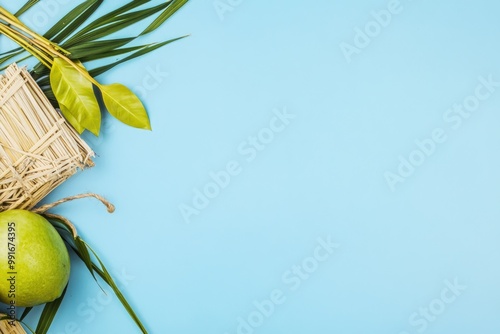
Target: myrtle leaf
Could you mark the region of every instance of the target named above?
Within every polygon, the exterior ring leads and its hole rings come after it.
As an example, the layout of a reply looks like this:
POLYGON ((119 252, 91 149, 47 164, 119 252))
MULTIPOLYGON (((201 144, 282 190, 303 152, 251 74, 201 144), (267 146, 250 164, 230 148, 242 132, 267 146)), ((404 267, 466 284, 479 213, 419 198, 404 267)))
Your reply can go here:
POLYGON ((51 87, 64 115, 70 113, 71 117, 67 120, 79 131, 83 128, 87 129, 98 137, 101 121, 101 115, 99 105, 95 96, 92 83, 82 72, 83 66, 80 71, 61 58, 54 58, 54 60, 50 74, 50 81, 51 87))
POLYGON ((80 135, 84 132, 85 128, 76 120, 75 115, 72 114, 72 110, 66 107, 62 104, 60 102, 59 106, 59 110, 60 108, 61 112, 66 119, 73 127, 80 135))
POLYGON ((103 101, 109 113, 122 122, 133 127, 142 129, 151 130, 151 127, 148 115, 141 101, 132 91, 122 84, 115 83, 108 85, 101 85, 99 88, 102 94, 103 101))

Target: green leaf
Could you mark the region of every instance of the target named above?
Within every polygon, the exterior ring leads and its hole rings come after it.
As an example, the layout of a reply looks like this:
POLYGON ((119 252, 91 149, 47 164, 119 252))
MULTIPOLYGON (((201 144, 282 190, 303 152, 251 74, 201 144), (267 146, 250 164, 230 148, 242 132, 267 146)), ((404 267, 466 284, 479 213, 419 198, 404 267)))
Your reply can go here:
POLYGON ((148 333, 141 321, 134 311, 130 304, 128 302, 123 294, 117 286, 103 263, 97 254, 84 240, 79 237, 74 239, 65 234, 64 240, 65 239, 76 254, 83 261, 94 278, 95 278, 94 273, 98 274, 108 286, 110 286, 126 310, 134 321, 144 334, 148 333), (90 257, 90 251, 98 261, 99 266, 92 261, 90 257))
POLYGON ((97 9, 103 2, 103 0, 87 0, 74 8, 48 30, 43 36, 51 40, 56 43, 59 43, 81 26, 97 9))
POLYGON ((33 329, 24 322, 21 323, 31 332, 29 333, 36 334, 37 334, 33 329))
MULTIPOLYGON (((103 0, 88 0, 76 7, 50 28, 43 36, 48 39, 51 39, 52 42, 59 43, 81 26, 86 19, 102 4, 103 0)), ((43 64, 39 63, 33 68, 33 73, 39 76, 48 73, 48 69, 43 64)))
POLYGON ((20 55, 24 53, 25 51, 26 50, 22 49, 21 50, 14 52, 8 54, 0 58, 0 64, 2 64, 11 59, 20 55))
POLYGON ((91 77, 96 77, 100 75, 114 67, 120 64, 138 57, 146 54, 172 42, 173 42, 184 38, 188 36, 184 36, 176 38, 170 40, 159 43, 155 43, 146 45, 138 51, 128 56, 118 60, 116 62, 101 66, 97 68, 90 70, 89 73, 93 76, 91 77))
POLYGON ((84 263, 98 285, 102 288, 96 278, 95 273, 96 273, 111 287, 118 298, 131 317, 144 334, 148 333, 144 326, 116 284, 103 263, 95 251, 80 237, 75 235, 70 226, 72 224, 64 218, 56 215, 44 213, 46 214, 43 214, 58 231, 68 245, 84 263), (97 259, 99 266, 92 259, 91 254, 97 259))
POLYGON ((26 307, 23 312, 20 318, 20 321, 23 321, 26 316, 32 311, 33 307, 26 307))
POLYGON ((115 17, 113 22, 72 39, 71 41, 69 40, 61 46, 68 48, 86 41, 96 40, 104 37, 128 27, 133 24, 143 20, 160 11, 164 9, 168 6, 168 3, 163 3, 156 6, 142 10, 138 10, 134 12, 122 14, 122 15, 115 17))
POLYGON ((190 0, 174 0, 152 23, 139 35, 144 35, 149 33, 155 30, 160 26, 169 18, 176 12, 185 4, 190 0))
POLYGON ((95 264, 94 269, 101 277, 113 290, 116 295, 122 304, 136 324, 141 330, 144 334, 148 333, 144 326, 120 290, 109 273, 104 264, 100 259, 94 250, 87 244, 82 239, 82 241, 86 246, 92 253, 99 263, 100 267, 99 269, 95 264))
POLYGON ((71 109, 67 108, 66 106, 61 103, 59 103, 59 108, 61 112, 66 119, 74 128, 79 134, 83 133, 85 129, 83 125, 79 122, 78 121, 72 113, 71 109))
POLYGON ((70 113, 72 117, 71 116, 68 120, 76 130, 83 128, 87 129, 97 136, 98 136, 100 128, 101 120, 100 108, 93 90, 93 84, 87 77, 74 67, 61 58, 55 58, 53 64, 50 74, 50 81, 51 87, 63 113, 70 113))
POLYGON ((35 331, 38 334, 46 334, 48 331, 57 312, 64 298, 68 286, 66 286, 61 296, 55 300, 46 304, 43 310, 38 323, 37 327, 35 331))
POLYGON ((87 56, 94 55, 98 55, 102 57, 105 57, 107 53, 125 45, 132 41, 135 38, 119 38, 121 39, 103 40, 95 41, 83 42, 68 49, 71 53, 70 57, 73 59, 80 59, 87 56))
POLYGON ((81 36, 85 35, 90 32, 100 28, 115 21, 117 17, 129 11, 150 1, 151 0, 133 0, 128 3, 98 18, 77 32, 66 41, 65 44, 66 46, 75 44, 80 41, 81 36))
POLYGON ((28 10, 34 5, 40 1, 41 0, 30 0, 26 2, 14 15, 18 17, 28 10))
POLYGON ((3 52, 0 53, 0 56, 2 56, 14 53, 21 51, 25 52, 23 51, 25 50, 21 47, 19 47, 3 52))
POLYGON ((101 85, 99 88, 101 92, 104 103, 109 113, 122 122, 130 126, 143 129, 151 130, 151 127, 148 115, 140 99, 130 90, 126 86, 116 83, 109 85, 101 85))
POLYGON ((97 282, 97 279, 94 272, 93 267, 93 263, 86 245, 80 237, 74 238, 74 242, 78 251, 78 254, 84 263, 96 282, 97 282))
MULTIPOLYGON (((121 30, 144 19, 157 16, 141 34, 130 38, 130 42, 140 36, 153 31, 159 27, 189 0, 169 0, 148 8, 136 10, 135 9, 151 1, 149 0, 133 0, 106 14, 96 19, 77 31, 76 26, 85 22, 94 10, 104 0, 87 0, 75 8, 49 30, 45 35, 50 36, 57 32, 55 36, 56 42, 62 41, 61 46, 66 49, 73 47, 77 49, 69 57, 76 60, 89 61, 122 55, 132 52, 137 52, 113 63, 104 65, 91 72, 94 76, 99 75, 121 63, 149 52, 168 43, 149 44, 142 47, 136 46, 125 48, 118 46, 114 48, 108 45, 89 44, 90 48, 83 47, 81 43, 104 42, 96 40, 107 35, 121 30)), ((43 77, 49 73, 48 69, 42 64, 37 64, 31 74, 37 79, 43 77)))
MULTIPOLYGON (((154 44, 153 42, 152 44, 135 46, 123 48, 119 48, 109 51, 104 54, 91 54, 80 58, 78 59, 82 62, 87 62, 95 60, 118 56, 133 52, 147 47, 151 45, 155 45, 154 44)), ((89 70, 89 74, 90 72, 92 70, 89 70)))

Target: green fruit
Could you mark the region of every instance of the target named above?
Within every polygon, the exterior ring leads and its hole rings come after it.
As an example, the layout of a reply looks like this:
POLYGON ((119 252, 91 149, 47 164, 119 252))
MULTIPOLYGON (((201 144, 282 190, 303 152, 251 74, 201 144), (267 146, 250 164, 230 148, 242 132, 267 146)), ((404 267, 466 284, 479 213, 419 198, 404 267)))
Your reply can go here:
POLYGON ((10 210, 0 213, 0 301, 6 304, 18 306, 29 307, 49 302, 59 298, 68 282, 70 271, 70 261, 67 249, 62 239, 56 230, 44 217, 26 210, 10 210))

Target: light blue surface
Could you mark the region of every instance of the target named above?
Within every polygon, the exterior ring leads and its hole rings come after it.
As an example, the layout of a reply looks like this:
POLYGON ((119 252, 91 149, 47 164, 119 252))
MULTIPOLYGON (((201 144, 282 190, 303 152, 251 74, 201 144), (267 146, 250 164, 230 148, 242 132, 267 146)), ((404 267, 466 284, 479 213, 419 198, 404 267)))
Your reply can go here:
MULTIPOLYGON (((480 87, 481 104, 459 127, 447 110, 455 104, 472 103, 482 80, 500 81, 498 35, 500 5, 495 1, 401 1, 397 7, 389 1, 253 1, 221 0, 233 9, 219 16, 212 1, 191 1, 167 25, 143 41, 156 41, 191 33, 190 37, 142 58, 123 65, 102 77, 101 82, 123 82, 142 95, 153 122, 153 133, 130 129, 109 118, 105 122, 102 138, 85 137, 97 153, 96 167, 79 174, 52 193, 48 201, 83 192, 102 193, 118 207, 111 216, 97 203, 86 199, 57 209, 71 218, 117 276, 125 276, 120 285, 152 333, 201 334, 276 334, 343 333, 412 334, 416 333, 491 334, 500 333, 499 245, 500 225, 499 133, 500 87, 480 87), (389 8, 394 10, 391 21, 348 61, 341 50, 346 44, 355 45, 356 27, 378 29, 371 12, 389 8), (401 157, 408 159, 426 160, 392 190, 385 178, 387 172, 398 173, 401 157), (203 193, 205 185, 216 195, 186 221, 178 208, 192 206, 196 188, 203 193), (226 170, 228 163, 233 172, 226 188, 215 190, 211 174, 226 170), (251 135, 269 142, 250 160, 251 135), (317 248, 329 238, 340 245, 330 253, 317 248), (294 265, 305 265, 310 272, 307 278, 291 271, 294 265), (256 305, 273 297, 275 305, 261 312, 256 305), (432 155, 423 156, 415 141, 426 142, 432 155), (274 120, 276 111, 292 115, 284 124, 274 120), (428 143, 437 128, 441 143, 428 143)), ((81 265, 75 263, 68 295, 50 333, 139 333, 115 297, 105 298, 81 265)), ((71 7, 60 0, 59 16, 71 7)))

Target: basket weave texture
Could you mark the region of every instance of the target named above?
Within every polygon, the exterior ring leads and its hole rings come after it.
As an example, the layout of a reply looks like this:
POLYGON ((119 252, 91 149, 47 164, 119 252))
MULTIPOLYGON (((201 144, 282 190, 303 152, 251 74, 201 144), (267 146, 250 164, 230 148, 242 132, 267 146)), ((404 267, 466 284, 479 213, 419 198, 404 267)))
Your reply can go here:
MULTIPOLYGON (((10 325, 8 321, 7 320, 4 320, 0 321, 0 334, 26 334, 26 332, 19 323, 18 324, 17 322, 15 326, 10 325)), ((0 317, 4 317, 5 315, 0 313, 0 317)))
POLYGON ((25 68, 19 68, 16 64, 12 64, 0 78, 0 212, 10 209, 31 209, 50 192, 80 169, 93 166, 92 158, 94 154, 90 147, 80 138, 78 134, 54 108, 40 88, 25 68))

